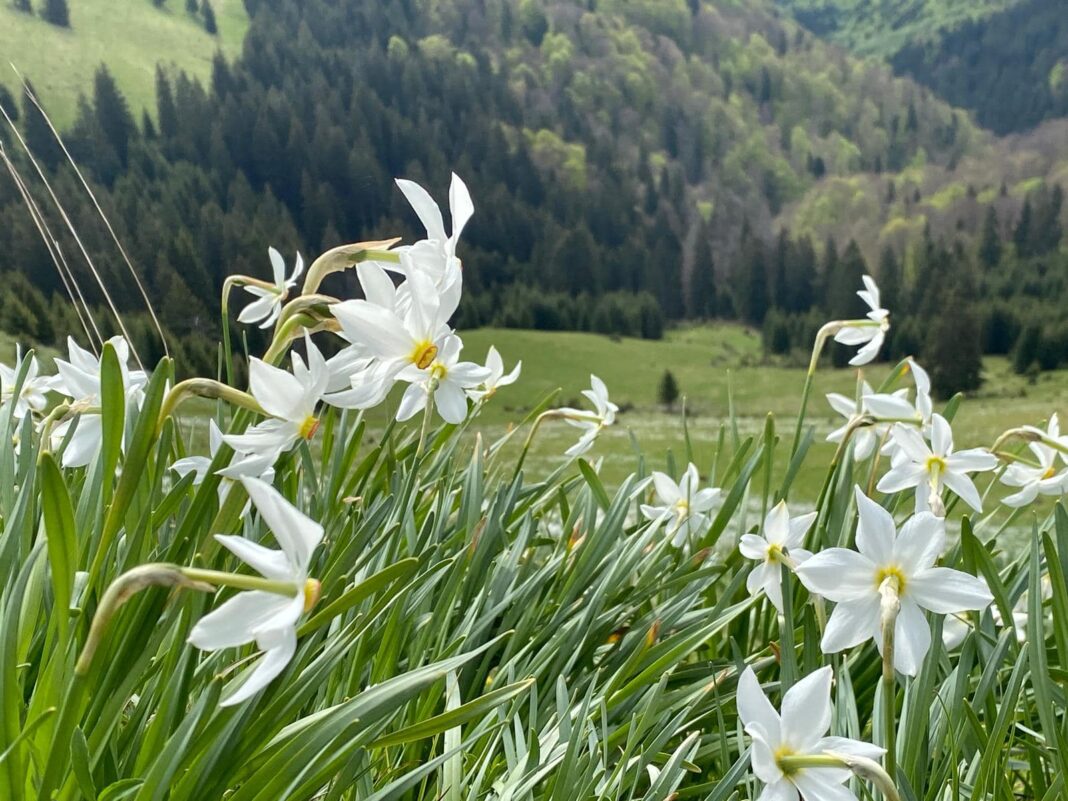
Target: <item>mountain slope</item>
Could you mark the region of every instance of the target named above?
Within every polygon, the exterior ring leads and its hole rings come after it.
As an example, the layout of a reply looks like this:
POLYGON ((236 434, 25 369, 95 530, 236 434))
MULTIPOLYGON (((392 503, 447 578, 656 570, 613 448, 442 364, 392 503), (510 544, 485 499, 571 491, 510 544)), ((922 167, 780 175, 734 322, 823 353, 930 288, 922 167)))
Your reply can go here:
MULTIPOLYGON (((213 54, 220 50, 228 59, 238 56, 249 21, 241 0, 212 0, 219 33, 213 37, 205 31, 202 19, 187 14, 184 0, 168 0, 159 8, 150 0, 69 0, 71 27, 62 29, 45 21, 38 15, 17 11, 9 0, 0 3, 0 53, 3 57, 0 84, 15 93, 20 82, 8 62, 33 81, 36 90, 59 126, 66 128, 76 119, 78 95, 92 92, 93 73, 105 62, 136 113, 155 108, 154 77, 156 64, 184 71, 203 80, 209 76, 213 54)), ((44 0, 31 0, 34 8, 42 8, 44 0)))

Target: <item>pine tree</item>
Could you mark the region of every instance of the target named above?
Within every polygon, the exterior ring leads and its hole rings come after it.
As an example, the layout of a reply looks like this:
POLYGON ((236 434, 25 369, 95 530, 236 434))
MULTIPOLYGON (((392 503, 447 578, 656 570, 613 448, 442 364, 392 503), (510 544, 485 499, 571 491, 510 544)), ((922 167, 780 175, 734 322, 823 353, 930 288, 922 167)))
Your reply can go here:
POLYGON ((998 229, 998 221, 996 211, 992 205, 987 208, 982 228, 978 256, 981 264, 987 268, 992 268, 1000 262, 1002 249, 1001 239, 998 229))
POLYGON ((103 65, 97 70, 94 81, 94 106, 97 123, 107 140, 114 149, 120 163, 125 166, 127 162, 129 141, 137 129, 126 101, 117 86, 107 67, 103 65))
POLYGON ((768 310, 768 273, 764 246, 756 236, 752 234, 748 221, 744 221, 742 230, 741 253, 735 269, 734 284, 734 303, 737 314, 744 321, 753 325, 761 325, 768 310))
POLYGON ((1025 199, 1020 218, 1014 231, 1013 239, 1018 255, 1022 257, 1026 257, 1032 255, 1034 250, 1032 240, 1032 219, 1033 213, 1030 198, 1025 199))
POLYGON ((24 135, 28 147, 35 157, 51 169, 55 169, 63 157, 62 151, 49 125, 42 112, 32 100, 31 96, 39 99, 31 83, 27 79, 24 91, 23 103, 24 135))
POLYGON ((205 30, 211 35, 214 35, 218 32, 215 14, 212 6, 209 0, 203 0, 201 11, 203 17, 205 30))
POLYGON ((45 0, 45 4, 42 13, 42 17, 47 21, 54 25, 62 27, 70 27, 69 9, 66 0, 45 0))
POLYGON ((679 396, 679 388, 675 378, 670 370, 665 370, 658 387, 658 399, 661 405, 670 409, 673 408, 679 396))
MULTIPOLYGON (((855 293, 863 286, 861 277, 868 272, 865 261, 856 242, 851 240, 841 258, 830 263, 827 275, 828 284, 828 301, 830 317, 837 320, 856 319, 863 316, 867 309, 855 293)), ((836 367, 845 367, 852 355, 854 350, 843 346, 836 345, 831 348, 832 362, 836 367)))
POLYGON ((172 140, 177 136, 178 128, 178 116, 171 85, 161 66, 157 65, 156 76, 157 114, 161 137, 165 140, 172 140))
POLYGON ((33 10, 31 0, 14 0, 14 8, 19 11, 32 14, 33 10))
POLYGON ((1018 339, 1012 355, 1014 371, 1018 374, 1026 374, 1037 362, 1039 349, 1041 344, 1041 327, 1037 324, 1030 324, 1024 328, 1018 339))
POLYGON ((197 15, 200 10, 198 0, 186 0, 185 6, 187 13, 193 15, 197 15))

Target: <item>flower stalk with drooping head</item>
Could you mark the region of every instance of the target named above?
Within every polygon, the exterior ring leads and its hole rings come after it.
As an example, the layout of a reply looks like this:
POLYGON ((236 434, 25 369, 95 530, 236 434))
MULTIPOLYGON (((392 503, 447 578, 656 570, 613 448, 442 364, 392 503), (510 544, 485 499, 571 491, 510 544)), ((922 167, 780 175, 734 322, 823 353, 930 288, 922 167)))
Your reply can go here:
POLYGON ((216 540, 259 573, 262 578, 190 569, 183 571, 190 579, 244 589, 198 621, 189 635, 189 643, 202 650, 213 651, 254 642, 264 653, 240 687, 221 702, 222 706, 235 705, 257 693, 281 673, 296 652, 296 622, 316 604, 320 593, 320 583, 308 575, 312 558, 323 537, 323 528, 295 508, 270 485, 255 478, 243 478, 242 482, 253 504, 281 547, 273 550, 239 536, 216 534, 216 540))
POLYGON ((934 413, 931 418, 930 445, 916 428, 899 424, 890 432, 896 447, 892 469, 878 481, 877 488, 880 492, 893 493, 909 489, 915 489, 916 512, 931 511, 941 517, 945 517, 945 506, 942 496, 943 487, 947 487, 978 513, 983 504, 970 474, 997 468, 997 458, 983 448, 954 451, 952 430, 946 418, 934 413))
POLYGON ((709 513, 722 495, 722 490, 713 487, 701 488, 699 473, 695 464, 690 463, 678 484, 663 472, 653 472, 652 479, 659 504, 641 504, 641 513, 656 526, 666 525, 674 547, 681 547, 690 536, 703 533, 710 524, 709 513))
POLYGON ((1039 495, 1058 496, 1068 493, 1068 467, 1058 470, 1057 465, 1058 452, 1063 462, 1068 462, 1068 443, 1061 433, 1057 414, 1052 414, 1046 430, 1031 426, 1011 429, 1000 436, 994 446, 995 454, 1009 464, 1000 478, 1008 486, 1016 487, 1020 490, 1002 500, 1006 505, 1017 508, 1031 504, 1039 495), (1005 452, 1000 449, 1011 438, 1024 439, 1036 461, 1032 463, 1015 454, 1005 452))
POLYGON ((814 377, 823 348, 828 338, 833 337, 835 341, 847 345, 863 345, 849 362, 852 366, 861 366, 869 363, 875 358, 884 341, 890 326, 888 310, 881 307, 880 294, 878 287, 870 276, 864 275, 863 279, 864 289, 857 291, 857 295, 868 305, 869 311, 864 319, 830 321, 819 329, 814 344, 806 377, 791 453, 795 453, 800 443, 801 430, 814 377))
POLYGON ((766 786, 756 801, 796 801, 802 796, 808 801, 856 801, 856 797, 844 785, 854 772, 875 780, 885 792, 889 789, 891 799, 897 795, 892 782, 875 761, 885 752, 882 748, 860 741, 841 737, 825 736, 831 725, 832 713, 830 699, 832 672, 831 667, 823 667, 799 681, 783 695, 780 715, 766 697, 752 668, 748 666, 738 681, 737 702, 739 716, 746 732, 752 740, 751 763, 754 773, 766 786))

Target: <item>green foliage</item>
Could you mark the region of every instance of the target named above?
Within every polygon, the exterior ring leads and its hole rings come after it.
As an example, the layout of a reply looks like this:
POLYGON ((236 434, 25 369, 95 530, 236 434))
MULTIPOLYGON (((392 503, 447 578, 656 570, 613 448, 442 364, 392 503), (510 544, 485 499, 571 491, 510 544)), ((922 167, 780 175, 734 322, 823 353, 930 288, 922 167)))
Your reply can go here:
POLYGON ((70 17, 67 0, 44 0, 44 5, 41 12, 42 17, 47 21, 52 24, 59 27, 70 27, 70 17))
POLYGON ((665 370, 661 378, 658 386, 657 395, 660 404, 668 408, 673 408, 680 395, 679 388, 676 379, 670 370, 665 370))

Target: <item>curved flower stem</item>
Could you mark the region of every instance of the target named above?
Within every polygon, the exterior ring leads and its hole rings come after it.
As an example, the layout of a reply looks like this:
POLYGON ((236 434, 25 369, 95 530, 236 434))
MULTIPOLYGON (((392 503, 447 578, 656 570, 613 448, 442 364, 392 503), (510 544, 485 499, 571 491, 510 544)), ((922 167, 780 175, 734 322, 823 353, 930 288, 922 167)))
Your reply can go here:
POLYGON ((42 421, 39 428, 39 439, 42 450, 50 449, 51 428, 58 422, 62 421, 67 415, 71 413, 72 409, 70 403, 60 403, 50 411, 42 421))
POLYGON ((221 399, 231 404, 267 416, 266 412, 253 396, 215 380, 204 378, 192 378, 178 383, 168 393, 161 406, 157 428, 161 428, 167 417, 171 416, 183 401, 194 396, 212 399, 221 399))
POLYGON ((298 336, 299 329, 312 329, 322 322, 306 312, 302 311, 289 316, 277 329, 273 340, 263 357, 263 361, 272 365, 277 365, 293 340, 298 336))
POLYGON ((437 377, 432 375, 427 385, 427 398, 416 451, 416 457, 417 459, 422 455, 432 422, 434 410, 434 396, 438 383, 437 377))
POLYGON ((518 476, 535 436, 541 425, 545 420, 561 418, 563 415, 556 409, 550 409, 543 412, 535 419, 516 464, 515 470, 513 472, 513 480, 518 476))
POLYGON ((187 575, 180 566, 164 563, 149 563, 134 568, 116 578, 108 587, 103 595, 92 620, 89 634, 75 666, 75 676, 84 676, 88 673, 96 651, 110 622, 120 607, 136 593, 151 586, 183 587, 200 591, 211 592, 214 586, 187 575))
POLYGON ((376 261, 394 263, 399 263, 399 253, 388 250, 401 239, 394 239, 355 243, 344 245, 334 248, 319 256, 310 266, 307 272, 301 294, 307 295, 316 293, 323 279, 329 274, 342 271, 365 261, 376 261))
POLYGON ((784 773, 789 773, 804 769, 847 769, 860 778, 870 781, 882 792, 887 801, 900 801, 900 796, 889 773, 875 761, 864 757, 830 751, 821 753, 781 756, 775 762, 784 773))
POLYGON ((896 680, 894 665, 894 639, 896 622, 900 609, 900 586, 898 578, 894 576, 889 576, 880 583, 879 591, 881 599, 882 659, 883 731, 884 741, 883 746, 886 750, 886 770, 892 778, 896 772, 896 722, 895 718, 896 680))

